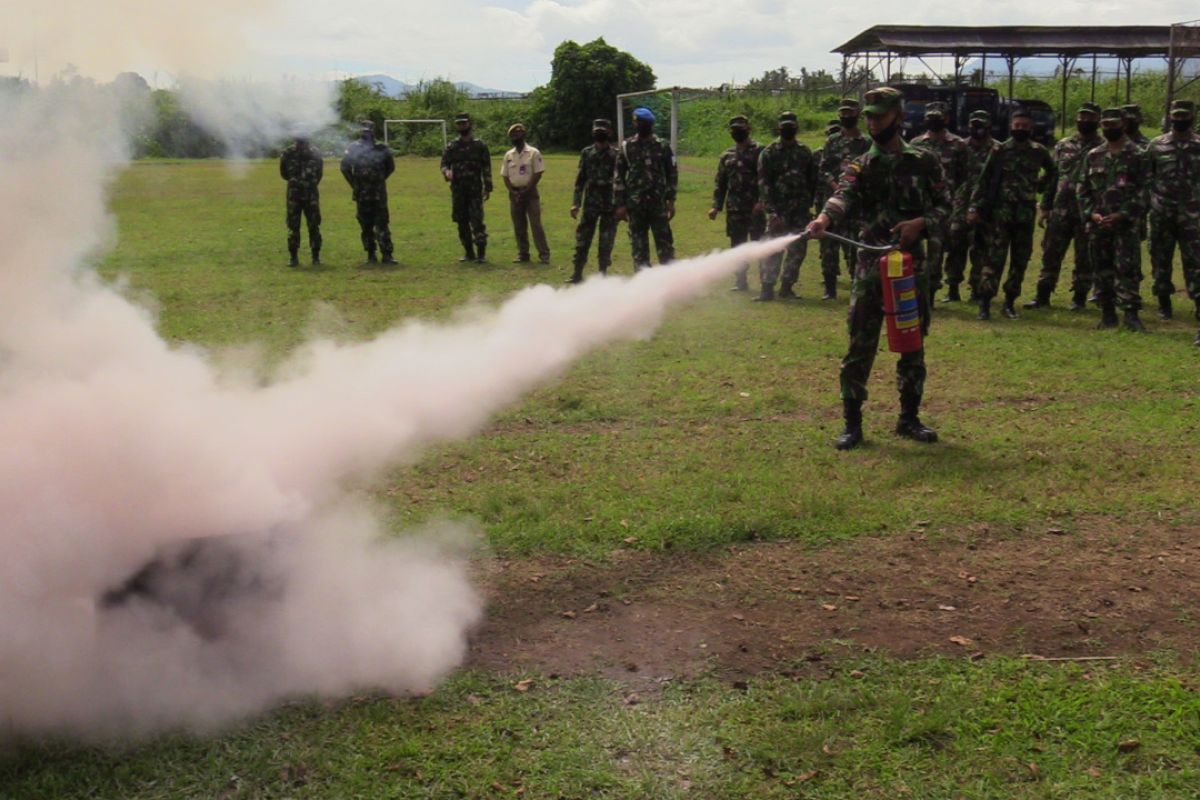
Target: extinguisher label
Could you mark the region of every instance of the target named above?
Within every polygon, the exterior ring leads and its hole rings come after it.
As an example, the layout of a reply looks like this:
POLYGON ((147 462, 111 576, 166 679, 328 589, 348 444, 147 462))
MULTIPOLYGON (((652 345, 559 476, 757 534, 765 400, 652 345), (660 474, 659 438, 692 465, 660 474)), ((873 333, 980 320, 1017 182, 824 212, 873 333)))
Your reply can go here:
POLYGON ((901 278, 904 273, 904 254, 900 251, 894 250, 886 255, 888 275, 889 278, 901 278))

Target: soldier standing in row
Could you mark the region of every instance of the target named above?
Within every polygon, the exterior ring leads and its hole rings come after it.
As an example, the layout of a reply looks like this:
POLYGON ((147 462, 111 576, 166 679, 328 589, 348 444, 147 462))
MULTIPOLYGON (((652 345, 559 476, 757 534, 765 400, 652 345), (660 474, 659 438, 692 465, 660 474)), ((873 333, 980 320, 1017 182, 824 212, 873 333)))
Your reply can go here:
MULTIPOLYGON (((1184 100, 1175 100, 1170 107, 1171 131, 1154 139, 1147 148, 1150 173, 1150 251, 1153 279, 1153 292, 1158 297, 1160 317, 1168 320, 1172 315, 1172 297, 1176 291, 1172 279, 1174 252, 1178 244, 1182 263, 1184 280, 1189 296, 1196 304, 1196 317, 1200 320, 1200 136, 1193 131, 1195 119, 1195 103, 1184 100)), ((1195 342, 1200 347, 1200 332, 1195 342)))
MULTIPOLYGON (((862 133, 859 127, 861 106, 857 100, 843 97, 838 110, 838 128, 829 135, 818 160, 818 181, 817 208, 822 208, 827 200, 836 190, 841 177, 849 163, 870 149, 871 140, 862 133)), ((824 290, 823 300, 836 300, 836 283, 840 270, 840 260, 844 253, 848 271, 852 278, 856 255, 850 248, 830 239, 822 238, 819 244, 824 290)))
POLYGON ((366 120, 363 124, 360 138, 349 146, 341 163, 341 172, 352 189, 352 198, 356 204, 356 216, 360 226, 362 243, 367 255, 367 263, 377 263, 376 252, 377 244, 383 264, 394 265, 393 248, 389 224, 390 220, 386 180, 395 171, 395 163, 390 149, 375 140, 374 124, 366 120))
MULTIPOLYGON (((759 158, 758 173, 761 200, 767 217, 768 232, 774 237, 802 232, 810 221, 817 183, 817 164, 809 147, 797 140, 798 124, 795 113, 785 112, 779 116, 779 137, 764 148, 759 158)), ((798 280, 800 267, 806 254, 807 239, 800 239, 787 246, 785 254, 775 254, 764 260, 761 270, 761 292, 757 300, 768 301, 775 298, 774 286, 782 261, 783 269, 778 296, 782 299, 797 299, 792 287, 798 280)))
MULTIPOLYGON (((947 220, 952 203, 936 156, 906 144, 900 134, 904 116, 902 93, 890 87, 866 92, 864 110, 874 144, 868 152, 849 164, 836 192, 806 232, 820 238, 830 226, 851 219, 858 221, 860 239, 868 244, 881 245, 898 238, 900 248, 914 257, 923 332, 927 332, 930 321, 929 306, 924 292, 924 261, 920 240, 947 220)), ((880 333, 884 319, 883 288, 876 255, 859 252, 850 308, 850 346, 842 362, 840 382, 846 428, 834 445, 841 450, 852 449, 863 442, 862 405, 868 396, 867 383, 878 350, 880 333)), ((901 354, 896 367, 901 410, 895 433, 922 443, 937 442, 937 433, 922 423, 919 414, 926 374, 924 349, 901 354)))
POLYGON ((1027 265, 1032 253, 1038 194, 1043 193, 1042 207, 1049 209, 1052 193, 1057 187, 1057 175, 1053 160, 1046 148, 1032 140, 1033 121, 1028 109, 1018 108, 1012 113, 1011 136, 989 159, 972 195, 967 221, 977 225, 981 219, 987 222, 985 260, 979 288, 979 320, 990 320, 990 305, 999 288, 1006 261, 1011 257, 1008 278, 1003 287, 1005 295, 1003 312, 1010 320, 1018 317, 1014 304, 1019 295, 1027 265))
MULTIPOLYGON (((714 221, 723 208, 726 214, 726 232, 732 248, 749 241, 757 241, 763 236, 766 224, 764 210, 758 195, 757 167, 762 147, 752 139, 750 123, 745 116, 739 115, 730 119, 729 128, 734 144, 723 153, 719 160, 714 185, 713 203, 708 212, 709 219, 714 221)), ((736 273, 734 291, 748 291, 748 263, 736 273)))
POLYGON ((1059 141, 1054 147, 1054 158, 1058 175, 1058 185, 1051 202, 1052 210, 1041 210, 1039 221, 1046 228, 1042 244, 1042 267, 1038 280, 1035 299, 1026 304, 1026 308, 1048 307, 1057 283, 1068 246, 1074 241, 1074 269, 1072 277, 1072 311, 1082 311, 1086 306, 1087 295, 1093 280, 1089 249, 1084 231, 1084 225, 1079 213, 1075 187, 1076 169, 1084 154, 1105 142, 1099 134, 1100 106, 1087 101, 1078 110, 1076 120, 1076 133, 1059 141))
POLYGON ((1080 213, 1087 227, 1098 295, 1102 311, 1101 328, 1117 327, 1116 305, 1123 308, 1125 329, 1144 333, 1145 328, 1140 318, 1141 247, 1138 232, 1146 211, 1148 182, 1147 156, 1126 135, 1120 108, 1103 110, 1101 118, 1102 131, 1107 143, 1090 150, 1080 163, 1078 186, 1080 213))
POLYGON ((493 191, 492 169, 488 147, 473 136, 471 119, 468 113, 459 113, 455 118, 455 127, 459 137, 448 144, 443 154, 440 167, 444 180, 450 184, 452 203, 452 219, 457 225, 458 233, 464 252, 461 262, 486 263, 487 230, 484 220, 484 204, 493 191))
POLYGON ((650 267, 649 236, 653 232, 655 246, 660 264, 668 264, 674 257, 674 245, 670 222, 674 217, 678 177, 675 157, 669 144, 654 135, 655 116, 648 108, 640 107, 632 112, 636 133, 622 143, 617 159, 617 170, 614 192, 617 219, 627 220, 635 271, 650 267))
POLYGON ((967 183, 969 154, 964 139, 946 130, 949 108, 945 102, 934 101, 927 104, 925 110, 926 132, 911 140, 911 144, 934 154, 940 162, 947 187, 955 201, 955 211, 938 230, 928 231, 928 250, 926 258, 926 269, 929 285, 929 300, 931 304, 942 284, 944 254, 950 232, 949 228, 959 208, 958 200, 960 191, 967 183))
POLYGON ((298 254, 301 237, 300 223, 302 214, 306 221, 313 266, 320 265, 320 253, 322 241, 320 229, 321 219, 319 199, 319 185, 323 176, 323 158, 321 152, 313 146, 306 136, 298 136, 293 144, 284 150, 280 158, 280 175, 286 182, 286 223, 288 230, 287 245, 290 257, 289 266, 299 266, 298 254))
POLYGON ((986 110, 975 110, 969 116, 966 144, 967 161, 964 179, 954 198, 954 206, 945 260, 945 276, 948 288, 947 295, 941 302, 957 302, 961 300, 959 286, 963 282, 969 255, 971 266, 967 279, 971 302, 978 302, 978 293, 983 264, 983 250, 985 246, 984 227, 982 223, 972 225, 968 220, 968 210, 972 193, 988 160, 1000 145, 991 135, 991 116, 986 110))
POLYGON ((595 119, 592 125, 592 144, 582 150, 574 187, 573 203, 569 213, 573 219, 579 219, 575 232, 576 247, 573 262, 573 273, 567 283, 580 283, 593 238, 598 226, 599 236, 597 247, 599 272, 606 275, 611 262, 617 226, 613 205, 613 182, 616 171, 617 153, 610 143, 612 125, 608 119, 595 119), (583 218, 578 218, 582 206, 583 218))

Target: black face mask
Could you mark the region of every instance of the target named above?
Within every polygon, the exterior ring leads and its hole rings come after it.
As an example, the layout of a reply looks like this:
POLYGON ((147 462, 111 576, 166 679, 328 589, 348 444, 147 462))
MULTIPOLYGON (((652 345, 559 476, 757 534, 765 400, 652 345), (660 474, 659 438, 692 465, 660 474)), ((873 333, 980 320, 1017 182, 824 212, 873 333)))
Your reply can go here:
POLYGON ((731 132, 732 139, 736 142, 745 142, 749 137, 749 131, 745 129, 733 129, 731 132))
POLYGON ((944 119, 938 118, 931 118, 926 120, 927 129, 931 131, 943 131, 946 127, 946 123, 944 119))
POLYGON ((1099 123, 1095 121, 1079 121, 1077 124, 1077 129, 1080 134, 1084 136, 1090 137, 1095 135, 1099 128, 1099 123))
POLYGON ((467 127, 457 129, 460 137, 465 137, 471 134, 472 128, 471 126, 465 126, 467 127))
POLYGON ((1106 140, 1110 142, 1116 142, 1123 138, 1126 132, 1121 128, 1103 128, 1103 135, 1106 140))
POLYGON ((972 125, 969 131, 969 135, 973 138, 979 140, 985 139, 988 135, 988 130, 985 126, 979 125, 972 125))
POLYGON ((638 121, 636 124, 636 130, 639 135, 644 136, 648 136, 653 134, 653 123, 646 121, 638 121))
POLYGON ((839 116, 839 122, 842 127, 846 129, 852 129, 858 127, 859 118, 856 116, 839 116))
POLYGON ((601 131, 596 131, 598 132, 593 132, 592 137, 593 141, 597 143, 604 143, 608 141, 608 133, 601 131))
POLYGON ((1138 135, 1140 128, 1140 123, 1129 123, 1125 125, 1125 130, 1128 135, 1133 136, 1138 135))
POLYGON ((1171 119, 1171 126, 1174 131, 1181 132, 1185 132, 1190 131, 1193 125, 1193 121, 1188 119, 1171 119))
POLYGON ((880 146, 886 145, 896 137, 899 131, 899 122, 895 120, 884 129, 878 132, 872 132, 871 137, 880 146))
POLYGON ((1032 131, 1028 130, 1011 130, 1011 136, 1014 141, 1021 143, 1029 141, 1032 135, 1032 131))
POLYGON ((790 141, 795 139, 797 134, 797 127, 787 126, 780 128, 780 136, 782 139, 790 141))

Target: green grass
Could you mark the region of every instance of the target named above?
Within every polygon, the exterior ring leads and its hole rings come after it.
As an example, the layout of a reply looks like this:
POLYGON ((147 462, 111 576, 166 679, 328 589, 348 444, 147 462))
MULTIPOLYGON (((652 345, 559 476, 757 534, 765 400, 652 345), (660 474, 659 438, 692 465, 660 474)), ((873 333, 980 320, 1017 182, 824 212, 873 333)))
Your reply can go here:
MULTIPOLYGON (((605 348, 504 414, 474 440, 439 446, 414 466, 383 476, 374 488, 400 527, 430 516, 457 515, 478 519, 495 551, 506 556, 561 554, 601 557, 633 535, 639 547, 699 551, 745 539, 794 539, 812 546, 869 532, 905 531, 919 518, 938 528, 984 523, 1015 536, 1050 519, 1097 513, 1130 525, 1159 512, 1194 520, 1198 387, 1194 321, 1154 322, 1150 337, 1094 331, 1095 311, 1080 317, 1058 309, 983 326, 964 307, 938 311, 929 345, 926 417, 944 436, 933 449, 898 441, 889 434, 895 409, 891 356, 880 353, 867 410, 868 448, 842 455, 829 446, 838 426, 837 367, 845 345, 845 302, 821 304, 815 247, 802 270, 802 303, 757 305, 718 286, 709 296, 675 312, 651 341, 605 348)), ((529 798, 1186 798, 1200 785, 1200 675, 1192 662, 1168 654, 1146 666, 1080 667, 990 659, 984 661, 847 659, 827 678, 763 674, 742 691, 711 679, 671 682, 626 705, 627 687, 596 679, 555 680, 541 675, 527 695, 510 688, 520 676, 462 673, 424 700, 360 699, 338 707, 298 705, 211 738, 167 737, 117 750, 47 742, 11 745, 0 756, 0 798, 524 797, 529 798), (1130 754, 1116 748, 1128 738, 1141 742, 1130 754)), ((220 351, 260 347, 266 361, 276 361, 317 328, 350 338, 368 336, 410 316, 442 320, 467 301, 496 303, 531 282, 560 282, 568 272, 573 230, 567 214, 573 158, 551 156, 542 192, 553 266, 509 265, 514 247, 501 197, 488 204, 492 264, 460 266, 447 193, 432 161, 403 159, 389 187, 399 269, 363 269, 349 193, 332 168, 324 190, 325 268, 284 267, 283 188, 271 164, 256 164, 238 181, 219 163, 139 163, 120 176, 113 191, 119 240, 100 271, 155 297, 163 335, 220 351)), ((685 159, 675 231, 681 254, 702 253, 723 244, 723 223, 707 221, 712 159, 685 159)), ((614 272, 632 271, 623 230, 614 272)))

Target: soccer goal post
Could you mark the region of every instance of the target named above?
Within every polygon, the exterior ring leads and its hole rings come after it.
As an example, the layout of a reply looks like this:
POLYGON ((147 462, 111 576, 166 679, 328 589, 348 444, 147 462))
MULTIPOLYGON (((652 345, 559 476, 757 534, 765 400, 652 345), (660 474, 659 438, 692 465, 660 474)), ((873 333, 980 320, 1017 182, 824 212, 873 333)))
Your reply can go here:
POLYGON ((670 93, 671 101, 670 130, 670 143, 672 151, 678 158, 679 102, 679 97, 682 90, 679 86, 665 89, 658 89, 618 94, 616 98, 616 119, 618 139, 618 143, 624 140, 625 123, 624 125, 625 100, 633 98, 670 93))
POLYGON ((447 124, 445 120, 429 119, 385 119, 383 125, 384 141, 385 145, 390 145, 390 135, 389 126, 394 125, 431 124, 440 126, 443 140, 443 150, 448 144, 447 124))

